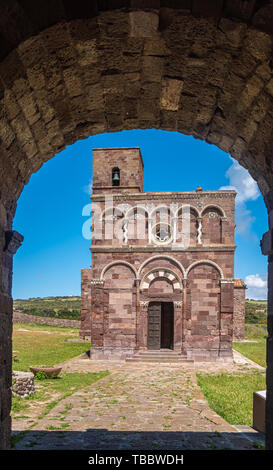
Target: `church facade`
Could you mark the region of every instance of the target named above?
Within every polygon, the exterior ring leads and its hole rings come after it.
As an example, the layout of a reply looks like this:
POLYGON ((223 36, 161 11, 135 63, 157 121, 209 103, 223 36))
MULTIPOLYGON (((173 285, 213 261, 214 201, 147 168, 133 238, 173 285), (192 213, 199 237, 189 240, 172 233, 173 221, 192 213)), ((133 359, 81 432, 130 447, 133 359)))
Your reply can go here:
POLYGON ((139 148, 93 149, 92 236, 91 252, 92 256, 92 268, 82 270, 81 284, 82 290, 81 325, 81 337, 91 337, 91 359, 126 359, 136 357, 143 351, 171 351, 183 360, 206 361, 232 361, 232 339, 244 336, 244 300, 245 286, 242 280, 234 280, 234 231, 235 191, 204 191, 199 186, 196 191, 158 192, 143 193, 143 161, 139 148))

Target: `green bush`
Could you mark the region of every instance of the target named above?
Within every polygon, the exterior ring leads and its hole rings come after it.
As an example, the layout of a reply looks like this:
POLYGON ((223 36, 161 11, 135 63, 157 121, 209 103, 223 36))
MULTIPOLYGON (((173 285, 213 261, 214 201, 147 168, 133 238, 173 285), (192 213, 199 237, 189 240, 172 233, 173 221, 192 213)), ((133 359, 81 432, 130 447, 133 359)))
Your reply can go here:
POLYGON ((267 302, 263 301, 246 300, 246 304, 245 315, 246 323, 259 324, 266 324, 267 322, 267 302), (260 310, 264 310, 264 312, 262 311, 258 311, 260 310))
POLYGON ((39 380, 43 380, 48 379, 48 378, 47 374, 43 371, 38 371, 35 375, 35 379, 39 380))

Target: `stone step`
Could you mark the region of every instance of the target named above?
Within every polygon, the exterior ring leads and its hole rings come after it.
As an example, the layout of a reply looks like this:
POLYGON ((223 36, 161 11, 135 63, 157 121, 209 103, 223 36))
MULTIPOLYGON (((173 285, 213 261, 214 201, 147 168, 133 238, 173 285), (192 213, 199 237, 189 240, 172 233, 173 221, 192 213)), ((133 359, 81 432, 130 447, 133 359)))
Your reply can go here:
POLYGON ((139 362, 158 363, 194 363, 194 361, 189 359, 175 358, 163 358, 157 357, 157 358, 137 357, 126 358, 126 362, 139 362))
POLYGON ((149 350, 139 351, 132 357, 127 358, 125 362, 145 362, 166 363, 182 363, 180 362, 189 363, 193 363, 194 361, 188 359, 186 355, 170 349, 161 349, 157 350, 149 350))
POLYGON ((155 349, 154 350, 150 349, 150 350, 139 351, 135 354, 147 355, 156 354, 173 355, 178 356, 176 355, 181 355, 181 353, 171 350, 155 349))
POLYGON ((187 358, 186 356, 177 354, 171 354, 159 353, 155 354, 151 353, 147 354, 143 353, 139 353, 134 356, 128 358, 127 357, 126 362, 167 362, 177 363, 184 362, 190 363, 189 362, 193 363, 194 361, 187 358))
POLYGON ((147 359, 168 359, 172 360, 177 359, 186 359, 186 357, 177 355, 173 355, 157 354, 144 355, 140 354, 136 354, 134 357, 138 358, 147 359))

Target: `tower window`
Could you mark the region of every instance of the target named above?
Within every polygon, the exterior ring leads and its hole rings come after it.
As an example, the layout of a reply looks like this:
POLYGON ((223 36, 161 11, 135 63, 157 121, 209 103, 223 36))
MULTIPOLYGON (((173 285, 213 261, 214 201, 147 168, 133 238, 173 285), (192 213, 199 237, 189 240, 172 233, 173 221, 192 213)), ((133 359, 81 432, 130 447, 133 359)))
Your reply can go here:
POLYGON ((120 186, 120 172, 119 168, 113 168, 112 173, 112 186, 120 186))

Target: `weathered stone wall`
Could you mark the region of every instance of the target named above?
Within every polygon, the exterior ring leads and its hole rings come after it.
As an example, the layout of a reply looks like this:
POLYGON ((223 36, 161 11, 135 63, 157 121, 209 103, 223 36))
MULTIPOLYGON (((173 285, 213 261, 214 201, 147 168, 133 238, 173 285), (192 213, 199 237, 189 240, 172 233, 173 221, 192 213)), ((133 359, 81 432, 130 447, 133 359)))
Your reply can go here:
POLYGON ((92 200, 100 206, 99 216, 93 215, 92 231, 94 235, 100 223, 102 229, 101 238, 93 237, 91 246, 92 256, 92 269, 82 271, 82 284, 83 304, 81 336, 86 335, 88 319, 91 325, 92 356, 98 358, 115 357, 120 358, 133 354, 136 348, 147 348, 147 311, 143 307, 153 300, 174 302, 174 344, 175 350, 197 360, 230 360, 232 356, 232 332, 233 292, 230 285, 220 284, 224 280, 232 285, 234 274, 234 191, 203 191, 200 187, 194 192, 137 193, 124 191, 133 177, 142 188, 142 166, 139 151, 135 149, 100 149, 95 152, 93 160, 95 167, 92 200), (183 217, 183 206, 190 205, 189 246, 183 250, 175 249, 172 238, 168 243, 158 244, 154 238, 155 228, 162 222, 159 208, 163 205, 169 208, 163 220, 169 226, 173 237, 177 223, 176 240, 180 242, 179 236, 185 229, 183 217), (129 179, 121 180, 121 186, 111 191, 111 170, 118 165, 124 175, 130 167, 129 179), (137 224, 143 218, 146 228, 144 237, 137 237, 137 224), (112 193, 111 207, 104 205, 104 187, 107 194, 112 193), (130 219, 132 237, 125 239, 124 225, 128 225, 130 219), (135 209, 142 206, 142 213, 138 214, 135 209), (105 232, 105 228, 112 230, 110 236, 105 232), (183 293, 183 282, 189 282, 183 293), (121 159, 128 153, 128 162, 121 159), (134 159, 139 166, 134 167, 134 159))
POLYGON ((100 193, 106 194, 108 193, 135 192, 143 190, 143 164, 141 154, 139 148, 117 148, 113 149, 93 149, 93 194, 100 193), (116 187, 113 187, 112 182, 112 169, 117 166, 120 170, 120 186, 116 187))
POLYGON ((185 323, 186 334, 185 347, 189 358, 193 358, 198 361, 215 360, 219 360, 220 334, 220 318, 221 314, 220 307, 220 295, 221 291, 220 282, 220 274, 214 267, 207 265, 198 265, 189 272, 187 291, 187 315, 185 323))
MULTIPOLYGON (((108 270, 105 275, 104 288, 104 298, 107 297, 105 302, 99 305, 100 311, 100 315, 103 316, 103 347, 104 349, 102 357, 106 358, 110 357, 113 359, 132 354, 136 346, 136 304, 134 284, 134 276, 131 269, 123 265, 118 265, 108 270)), ((96 350, 93 346, 91 349, 91 357, 100 358, 100 350, 96 350)), ((91 312, 93 312, 93 308, 97 306, 92 304, 91 312)), ((92 335, 92 343, 93 341, 93 333, 92 335)))
POLYGON ((14 311, 13 314, 13 322, 16 323, 16 322, 21 323, 36 323, 40 324, 47 325, 62 327, 76 328, 80 328, 81 324, 81 321, 57 318, 45 317, 38 316, 27 314, 22 313, 19 311, 14 311))
POLYGON ((81 328, 80 335, 82 338, 87 337, 91 337, 91 314, 90 316, 91 308, 91 289, 92 269, 82 269, 81 272, 81 318, 80 322, 81 326, 79 327, 81 328))
MULTIPOLYGON (((75 4, 64 2, 24 2, 19 9, 16 0, 11 0, 8 7, 3 3, 2 10, 0 82, 0 128, 1 162, 0 175, 1 197, 0 249, 3 250, 3 230, 11 229, 17 199, 32 173, 38 170, 44 162, 73 142, 97 133, 136 128, 157 128, 179 131, 206 140, 229 153, 248 169, 257 182, 266 200, 268 211, 272 211, 273 166, 272 161, 273 93, 272 70, 272 41, 273 9, 271 1, 244 1, 230 0, 223 2, 199 1, 195 0, 178 2, 147 0, 144 11, 143 1, 134 0, 79 2, 75 4), (3 223, 2 212, 7 220, 3 223)), ((12 306, 11 293, 4 286, 12 271, 4 259, 1 251, 0 325, 0 393, 1 399, 0 448, 9 447, 10 407, 12 306)), ((272 281, 272 251, 269 260, 269 321, 267 389, 267 447, 273 449, 273 412, 272 281)))
POLYGON ((22 398, 25 398, 31 396, 35 393, 34 376, 34 374, 30 372, 14 371, 13 370, 12 377, 12 392, 18 395, 22 398))
POLYGON ((234 290, 234 303, 233 326, 233 338, 234 340, 239 339, 243 339, 245 336, 245 287, 236 287, 235 285, 234 290))

